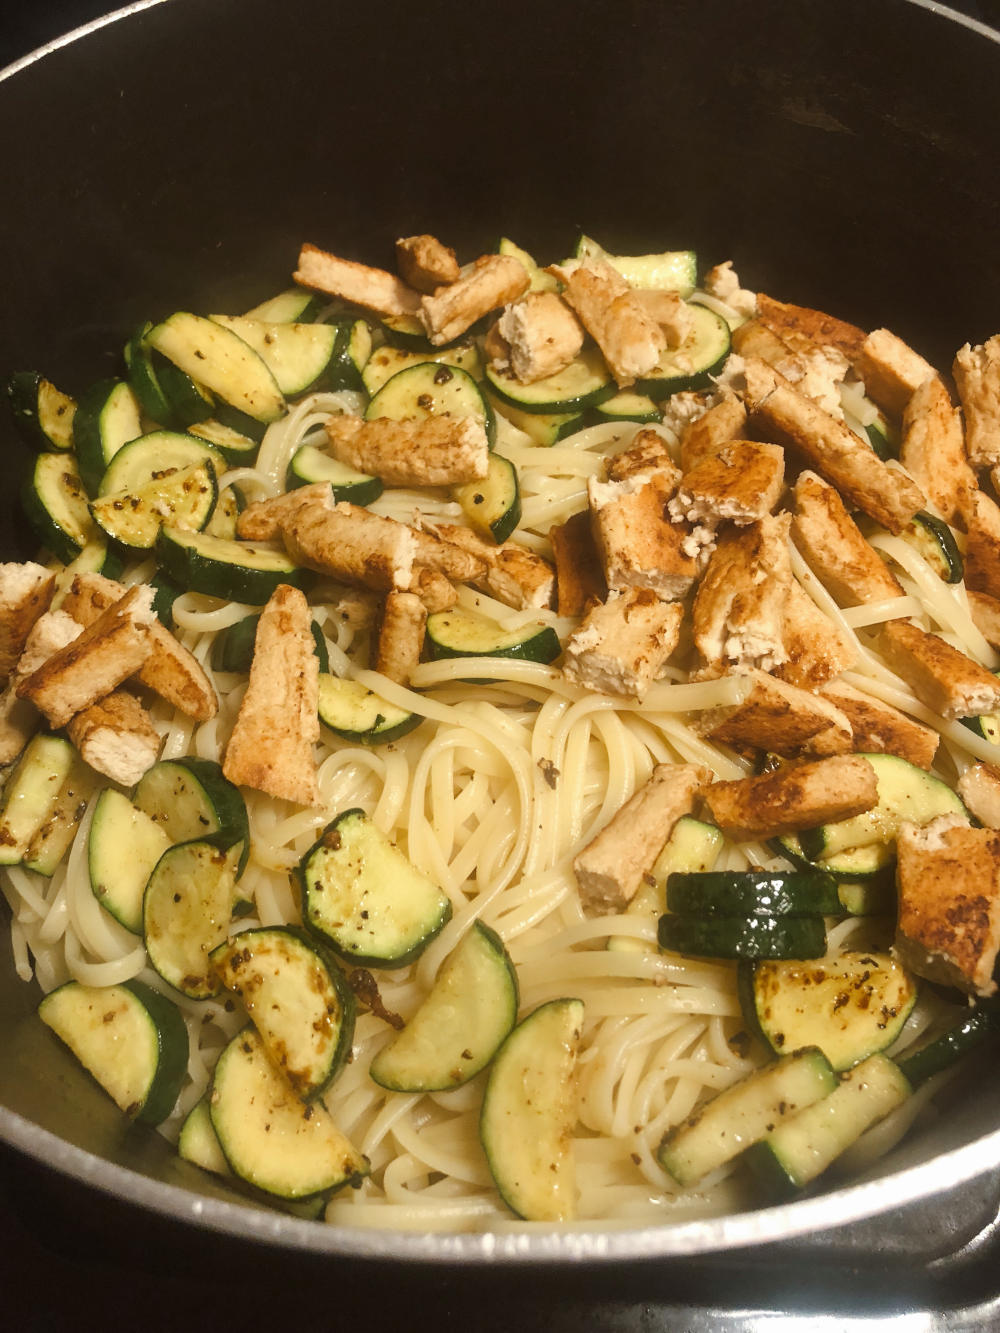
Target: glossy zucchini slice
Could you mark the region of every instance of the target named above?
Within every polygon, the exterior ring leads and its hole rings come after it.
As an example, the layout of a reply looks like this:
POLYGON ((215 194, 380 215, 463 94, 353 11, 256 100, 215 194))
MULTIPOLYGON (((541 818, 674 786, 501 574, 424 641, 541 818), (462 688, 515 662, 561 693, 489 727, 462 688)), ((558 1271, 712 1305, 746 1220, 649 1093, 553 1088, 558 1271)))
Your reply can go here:
POLYGON ((243 316, 212 315, 211 320, 234 333, 253 349, 270 371, 275 383, 282 394, 290 398, 303 393, 324 379, 333 358, 338 331, 336 326, 322 323, 269 322, 243 316))
POLYGON ((917 982, 890 954, 848 950, 833 959, 820 962, 766 961, 740 970, 739 992, 745 1020, 777 1054, 804 1046, 819 1046, 835 1070, 844 1070, 893 1044, 913 1008, 917 994, 917 982))
POLYGON ((171 1113, 186 1076, 189 1053, 188 1031, 179 1010, 170 1000, 135 980, 119 985, 92 988, 72 980, 48 994, 39 1004, 39 1017, 61 1039, 128 1117, 157 1125, 171 1113))
POLYGON ((677 348, 668 349, 662 353, 656 366, 636 380, 635 391, 659 401, 677 392, 702 388, 710 384, 710 376, 721 368, 730 351, 730 329, 725 319, 703 305, 691 304, 689 309, 694 321, 693 329, 677 348))
POLYGON ((913 518, 900 533, 901 538, 915 549, 945 583, 954 584, 961 582, 964 576, 964 562, 953 533, 946 523, 932 515, 922 511, 913 518))
MULTIPOLYGON (((724 840, 720 829, 685 814, 678 820, 652 868, 649 880, 643 880, 624 914, 644 918, 654 927, 664 909, 664 883, 673 872, 706 872, 712 869, 721 851, 724 840)), ((644 952, 650 947, 644 941, 628 936, 611 936, 607 946, 611 951, 644 952)))
POLYGON ((143 937, 151 966, 170 985, 193 1000, 207 999, 219 993, 223 985, 210 964, 209 953, 226 939, 235 901, 236 867, 242 846, 224 851, 209 841, 196 840, 169 847, 160 857, 149 878, 143 898, 143 937))
POLYGON ((533 443, 541 447, 550 447, 560 440, 573 434, 583 427, 585 416, 583 411, 549 414, 525 411, 501 399, 494 394, 487 392, 487 399, 498 415, 529 436, 533 443))
POLYGON ((484 1093, 480 1121, 480 1136, 487 1162, 500 1195, 516 1215, 531 1221, 565 1221, 574 1218, 576 1207, 575 1166, 572 1135, 576 1117, 575 1071, 584 1017, 584 1002, 574 998, 552 1000, 533 1011, 514 1028, 495 1055, 484 1093))
POLYGON ((482 365, 477 346, 471 338, 465 338, 450 347, 423 352, 411 351, 385 344, 373 351, 363 367, 361 378, 365 390, 372 396, 378 393, 385 383, 397 373, 414 365, 432 363, 460 368, 477 381, 482 377, 482 365))
POLYGON ((494 620, 475 612, 456 608, 430 615, 427 622, 427 640, 431 656, 436 659, 464 657, 502 657, 546 663, 554 661, 562 649, 554 629, 536 622, 506 631, 494 620))
POLYGON ((263 927, 238 933, 214 949, 209 957, 213 970, 226 988, 240 997, 272 1062, 301 1099, 308 1102, 321 1094, 335 1078, 351 1050, 356 1010, 355 998, 342 971, 302 932, 289 927, 263 927))
POLYGON ((156 544, 156 557, 161 573, 183 590, 199 592, 228 601, 264 606, 279 584, 286 583, 301 588, 308 574, 282 552, 263 545, 217 537, 209 534, 166 525, 160 529, 156 544))
POLYGON ((929 1079, 949 1068, 971 1051, 1000 1035, 1000 1003, 995 1000, 980 1000, 975 1007, 970 1009, 951 1027, 925 1041, 915 1049, 906 1051, 896 1060, 902 1072, 912 1087, 917 1088, 929 1079))
POLYGON ((682 1187, 690 1186, 733 1159, 745 1148, 774 1131, 776 1127, 834 1091, 838 1080, 823 1052, 813 1047, 793 1052, 750 1074, 704 1103, 687 1119, 665 1136, 656 1154, 661 1165, 682 1187))
POLYGON ((255 1188, 287 1200, 329 1195, 346 1184, 358 1182, 369 1170, 368 1162, 337 1127, 321 1102, 306 1103, 300 1100, 270 1060, 259 1034, 249 1026, 230 1041, 215 1066, 209 1101, 212 1126, 232 1172, 255 1188))
POLYGON ((67 451, 73 448, 73 426, 77 404, 75 399, 59 390, 56 386, 37 372, 22 371, 13 373, 8 379, 5 386, 14 421, 22 437, 36 452, 67 451))
POLYGON ((593 414, 597 421, 606 422, 634 422, 642 424, 653 424, 662 421, 662 410, 652 398, 646 395, 629 391, 622 391, 593 407, 593 414))
POLYGON ((519 260, 529 274, 530 284, 529 291, 556 291, 558 287, 557 279, 539 266, 532 255, 507 237, 502 237, 497 244, 496 253, 513 256, 519 260))
POLYGON ((593 238, 584 234, 579 237, 573 256, 582 260, 595 259, 603 261, 619 272, 632 287, 659 290, 674 290, 686 297, 694 290, 697 278, 697 254, 690 250, 679 250, 633 256, 610 254, 593 238))
POLYGON ((142 412, 150 421, 162 427, 170 426, 173 422, 172 408, 161 383, 155 367, 152 349, 145 343, 145 336, 153 324, 147 321, 131 335, 124 348, 124 359, 127 378, 142 412))
POLYGON ((320 311, 320 302, 316 295, 301 288, 297 287, 285 290, 272 297, 267 299, 245 312, 245 318, 276 323, 311 322, 320 311))
POLYGON ((259 440, 213 418, 209 418, 191 424, 188 428, 188 434, 205 441, 219 452, 228 463, 234 466, 252 466, 260 447, 259 440))
POLYGON ((290 490, 319 482, 329 482, 335 502, 344 501, 363 506, 370 504, 380 496, 384 487, 381 479, 359 471, 342 462, 314 445, 304 444, 297 450, 290 461, 286 478, 286 489, 290 490))
POLYGON ((517 470, 513 462, 498 453, 490 453, 486 478, 452 487, 452 495, 460 505, 471 526, 483 536, 502 545, 516 530, 521 518, 520 489, 517 470))
POLYGON ((74 420, 74 447, 82 481, 89 494, 96 495, 98 487, 110 461, 123 445, 141 435, 140 403, 129 382, 117 379, 105 379, 91 386, 80 398, 74 420))
POLYGON ((112 540, 136 550, 152 550, 161 529, 164 525, 195 531, 203 529, 213 516, 219 495, 215 469, 210 462, 203 462, 169 472, 161 478, 127 491, 101 495, 91 503, 92 516, 103 533, 112 540))
POLYGON ((387 418, 394 420, 422 419, 434 415, 449 415, 457 417, 473 417, 482 423, 491 447, 495 438, 495 420, 488 402, 473 377, 460 367, 424 360, 399 371, 386 381, 370 401, 365 414, 366 419, 387 418))
MULTIPOLYGON (((146 341, 165 358, 224 402, 255 420, 265 424, 280 419, 286 412, 285 401, 271 371, 250 345, 230 329, 201 316, 182 311, 173 314, 147 332, 146 341)), ((196 420, 212 414, 202 411, 196 420)))
POLYGON ((227 1176, 232 1174, 212 1125, 208 1095, 201 1097, 190 1110, 182 1124, 177 1143, 178 1155, 183 1159, 213 1174, 227 1176))
POLYGON ((116 452, 104 472, 97 493, 98 497, 133 493, 151 484, 168 478, 170 474, 197 465, 210 464, 218 476, 226 470, 225 460, 221 453, 207 442, 185 433, 161 430, 134 438, 116 452))
POLYGON ((499 935, 477 920, 442 965, 432 987, 404 1028, 379 1051, 370 1067, 370 1077, 381 1086, 400 1092, 442 1091, 463 1085, 487 1065, 516 1023, 518 1007, 518 985, 513 963, 499 935))
POLYGON ((157 824, 174 844, 209 837, 214 844, 225 849, 238 844, 243 845, 237 873, 242 873, 249 852, 250 838, 248 817, 245 803, 239 788, 225 777, 220 766, 215 760, 187 756, 176 760, 161 760, 146 772, 137 785, 134 794, 134 805, 157 824))
POLYGON ((38 732, 27 744, 5 784, 0 802, 0 865, 17 865, 26 857, 32 841, 57 812, 61 793, 66 785, 72 782, 82 762, 73 746, 63 737, 38 732))
POLYGON ((143 896, 150 875, 171 841, 162 825, 132 803, 125 795, 115 788, 106 788, 99 796, 94 808, 88 838, 88 869, 92 892, 105 909, 130 932, 141 935, 143 896))
POLYGON ((732 959, 819 959, 826 953, 826 935, 824 918, 816 916, 775 916, 759 913, 752 916, 685 916, 669 914, 659 917, 658 940, 662 949, 695 957, 732 959))
POLYGON ((451 899, 425 874, 417 869, 361 809, 350 809, 337 817, 301 859, 298 869, 305 925, 342 958, 353 963, 391 968, 402 966, 416 958, 451 918, 451 899))
POLYGON ((46 549, 65 563, 72 562, 97 532, 74 456, 70 453, 49 453, 38 454, 22 489, 22 509, 37 538, 46 549))
POLYGON ((423 719, 421 715, 390 703, 356 681, 331 675, 328 671, 320 670, 318 710, 321 722, 342 739, 358 744, 369 745, 388 744, 399 739, 417 727, 423 719))
POLYGON ((827 873, 816 871, 746 871, 733 872, 672 872, 666 879, 666 904, 670 912, 685 915, 753 916, 759 914, 796 916, 837 915, 841 910, 836 881, 827 873))
POLYGON ((585 347, 578 357, 561 371, 528 384, 518 381, 511 370, 500 370, 488 364, 485 370, 485 380, 493 394, 505 403, 525 413, 572 415, 615 395, 617 390, 599 350, 594 347, 585 347))

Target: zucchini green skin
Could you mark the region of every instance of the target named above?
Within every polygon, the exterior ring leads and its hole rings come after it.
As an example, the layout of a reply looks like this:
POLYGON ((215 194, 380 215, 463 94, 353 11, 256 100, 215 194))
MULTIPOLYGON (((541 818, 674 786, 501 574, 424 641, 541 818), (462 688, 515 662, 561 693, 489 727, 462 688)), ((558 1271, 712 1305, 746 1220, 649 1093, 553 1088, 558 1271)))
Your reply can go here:
POLYGON ((656 1154, 662 1167, 682 1186, 692 1186, 716 1168, 733 1159, 744 1147, 765 1137, 777 1125, 836 1090, 837 1078, 823 1052, 815 1048, 804 1048, 756 1070, 699 1107, 693 1115, 665 1135, 656 1154))
POLYGON ((425 719, 420 715, 390 704, 365 687, 352 680, 331 675, 328 667, 320 668, 318 709, 321 722, 340 738, 356 744, 371 746, 391 743, 410 733, 425 719))
POLYGON ((211 417, 217 408, 215 397, 201 384, 165 357, 158 354, 152 356, 152 366, 159 385, 168 405, 167 421, 176 429, 182 430, 211 417))
POLYGON ((510 370, 500 370, 490 365, 485 367, 485 380, 491 392, 504 403, 525 413, 547 415, 569 415, 578 413, 616 395, 618 390, 602 357, 596 348, 587 348, 566 368, 554 375, 526 384, 520 383, 510 370))
POLYGON ((174 423, 174 416, 171 405, 162 386, 154 365, 152 351, 144 341, 145 335, 153 325, 148 320, 134 332, 124 347, 124 360, 128 380, 143 412, 152 421, 164 428, 174 423))
POLYGON ((487 1163, 500 1195, 515 1214, 528 1220, 561 1221, 573 1218, 575 1206, 575 1174, 571 1135, 575 1117, 573 1077, 584 1017, 584 1003, 575 997, 552 1000, 536 1008, 511 1031, 494 1057, 483 1096, 479 1132, 487 1163))
POLYGON ((20 371, 12 373, 6 382, 5 389, 15 425, 25 442, 38 452, 67 451, 73 449, 73 428, 77 404, 73 398, 63 393, 37 372, 20 371))
POLYGON ((808 1045, 821 1048, 835 1070, 847 1069, 873 1054, 885 1050, 898 1037, 915 1003, 918 988, 915 979, 888 954, 848 951, 833 959, 809 963, 769 960, 739 968, 738 990, 745 1021, 776 1054, 808 1045))
POLYGON ((288 398, 300 395, 326 382, 338 335, 336 326, 320 323, 277 322, 269 323, 245 317, 211 315, 211 320, 235 334, 250 346, 270 372, 280 392, 288 398))
POLYGON ((183 590, 199 592, 228 601, 263 606, 282 582, 301 589, 307 581, 308 571, 296 566, 288 557, 262 546, 164 526, 160 529, 155 548, 157 563, 162 574, 183 590))
POLYGON ((23 854, 22 863, 26 869, 49 878, 55 873, 73 842, 87 809, 88 802, 99 786, 98 775, 78 755, 48 810, 47 816, 35 830, 23 854))
POLYGON ((379 478, 356 470, 313 445, 306 444, 301 446, 290 460, 286 476, 286 491, 319 482, 326 482, 330 485, 334 502, 344 501, 363 506, 370 504, 380 496, 383 490, 383 481, 379 478))
POLYGON ((470 523, 480 534, 500 544, 507 540, 516 530, 520 522, 522 512, 518 474, 514 463, 497 452, 489 455, 487 476, 481 480, 453 487, 452 492, 470 523))
MULTIPOLYGON (((644 878, 623 915, 643 918, 655 927, 664 906, 664 885, 673 872, 711 872, 722 849, 723 836, 719 828, 683 814, 675 824, 668 839, 658 855, 648 878, 644 878)), ((644 940, 631 936, 613 936, 609 937, 607 947, 610 951, 646 953, 650 946, 644 940)))
POLYGON ((149 769, 136 786, 133 798, 136 807, 156 822, 173 842, 180 843, 209 837, 215 846, 225 850, 242 843, 242 850, 236 873, 241 876, 249 855, 250 832, 246 805, 239 788, 225 777, 218 762, 212 759, 187 756, 174 760, 162 760, 149 769))
POLYGON ((585 234, 580 235, 574 251, 574 258, 601 260, 617 270, 632 287, 661 290, 674 290, 687 297, 694 289, 697 277, 697 257, 694 251, 682 250, 631 256, 610 254, 597 241, 585 234))
POLYGON ((663 414, 661 409, 650 396, 623 390, 592 408, 592 415, 597 423, 615 422, 635 422, 641 424, 654 424, 662 421, 663 414))
POLYGON ((241 998, 273 1063, 283 1074, 298 1097, 307 1102, 317 1098, 333 1081, 351 1052, 356 1014, 356 1000, 344 974, 316 941, 294 927, 261 927, 241 932, 222 943, 210 955, 211 966, 225 987, 241 998))
POLYGON ((771 916, 760 914, 749 917, 724 916, 697 917, 668 914, 660 917, 657 938, 662 949, 695 957, 734 959, 820 959, 826 953, 826 935, 824 918, 816 916, 771 916))
POLYGON ((666 880, 666 902, 669 912, 690 915, 704 914, 738 916, 762 914, 799 916, 836 915, 841 911, 836 882, 831 875, 819 872, 742 871, 738 872, 671 873, 666 880))
POLYGON ((964 561, 953 534, 946 523, 925 511, 920 511, 903 530, 899 535, 919 552, 946 584, 959 584, 964 576, 964 561))
POLYGON ((379 1050, 370 1067, 370 1077, 379 1085, 394 1091, 415 1093, 446 1090, 464 1085, 485 1068, 515 1025, 520 999, 515 967, 499 935, 477 920, 443 963, 431 989, 404 1028, 379 1050))
MULTIPOLYGON (((482 365, 475 341, 466 337, 448 348, 425 351, 408 351, 386 343, 370 353, 361 373, 361 386, 371 395, 375 395, 391 377, 401 370, 420 363, 433 362, 460 368, 478 381, 482 374, 482 365)), ((360 387, 353 385, 345 387, 360 387)))
POLYGON ((372 333, 369 324, 363 319, 341 321, 336 326, 337 334, 330 362, 324 379, 332 390, 348 389, 358 391, 364 390, 363 371, 372 354, 372 333))
MULTIPOLYGON (((212 651, 212 666, 217 671, 247 674, 252 664, 257 627, 261 618, 259 614, 246 617, 228 627, 217 635, 212 651)), ((327 645, 318 623, 313 619, 311 626, 315 650, 321 673, 329 673, 329 659, 327 645)))
POLYGON ((526 411, 502 400, 487 389, 486 396, 492 408, 509 423, 529 436, 538 447, 550 447, 559 441, 572 435, 584 426, 586 418, 583 411, 549 414, 526 411))
POLYGON ((48 994, 39 1005, 38 1014, 130 1118, 156 1125, 165 1120, 172 1110, 186 1077, 189 1052, 188 1031, 179 1010, 169 999, 136 980, 108 987, 88 987, 72 980, 48 994), (139 1049, 139 1039, 145 1038, 145 1050, 139 1049))
POLYGON ((74 560, 97 533, 74 456, 70 453, 44 452, 37 456, 21 492, 22 509, 29 524, 41 544, 66 565, 74 560))
POLYGON ((278 323, 311 322, 320 312, 320 301, 315 295, 301 288, 292 288, 283 291, 272 297, 267 299, 245 312, 245 318, 278 323))
POLYGON ((204 441, 219 451, 225 460, 233 466, 251 466, 259 450, 260 441, 213 418, 209 418, 189 424, 188 433, 204 441))
POLYGON ((104 379, 91 386, 79 399, 73 427, 74 444, 80 475, 88 494, 95 495, 109 462, 123 445, 142 434, 139 402, 129 382, 117 379, 104 379))
POLYGON ((554 661, 562 650, 557 634, 551 626, 527 625, 515 631, 506 631, 486 617, 458 609, 430 614, 428 618, 426 634, 430 656, 435 660, 466 657, 496 657, 547 663, 554 661))
POLYGON ((416 868, 360 809, 355 808, 340 813, 301 859, 296 873, 302 896, 302 911, 305 927, 343 960, 356 964, 395 968, 411 963, 442 930, 453 913, 449 897, 427 876, 416 868))
MULTIPOLYGON (((812 859, 805 854, 801 835, 789 834, 771 839, 768 844, 775 853, 787 859, 802 869, 819 871, 829 874, 838 882, 863 883, 875 888, 894 888, 895 856, 893 847, 877 843, 848 850, 821 861, 812 859)), ((822 840, 812 844, 822 849, 822 840)), ((806 841, 812 831, 806 830, 806 841)))
POLYGON ((906 1051, 897 1060, 900 1070, 914 1089, 953 1065, 971 1051, 988 1042, 994 1041, 1000 1032, 1000 1002, 993 1000, 980 1000, 954 1027, 912 1052, 906 1051))

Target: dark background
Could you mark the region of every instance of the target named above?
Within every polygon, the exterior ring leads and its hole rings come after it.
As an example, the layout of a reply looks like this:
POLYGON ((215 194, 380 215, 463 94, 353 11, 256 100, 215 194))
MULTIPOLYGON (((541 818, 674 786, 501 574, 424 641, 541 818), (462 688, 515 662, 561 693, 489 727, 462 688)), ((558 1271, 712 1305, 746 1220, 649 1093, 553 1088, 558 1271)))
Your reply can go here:
MULTIPOLYGON (((480 1333, 511 1329, 636 1331, 681 1328, 760 1329, 770 1308, 841 1312, 847 1328, 851 1309, 888 1314, 925 1305, 939 1308, 989 1299, 1000 1283, 991 1266, 966 1266, 952 1276, 908 1272, 897 1263, 810 1269, 805 1279, 795 1260, 774 1252, 710 1263, 671 1263, 622 1272, 529 1274, 510 1271, 466 1277, 445 1270, 385 1272, 330 1260, 280 1258, 219 1238, 187 1233, 118 1202, 65 1183, 5 1150, 0 1151, 0 1322, 9 1330, 113 1329, 174 1330, 223 1325, 236 1329, 453 1328, 468 1324, 480 1333)), ((107 4, 95 0, 8 0, 0 29, 0 67, 106 10, 107 4)), ((955 1, 953 7, 1000 27, 1000 0, 955 1)), ((981 1310, 971 1323, 947 1323, 947 1327, 993 1327, 994 1315, 981 1310)))

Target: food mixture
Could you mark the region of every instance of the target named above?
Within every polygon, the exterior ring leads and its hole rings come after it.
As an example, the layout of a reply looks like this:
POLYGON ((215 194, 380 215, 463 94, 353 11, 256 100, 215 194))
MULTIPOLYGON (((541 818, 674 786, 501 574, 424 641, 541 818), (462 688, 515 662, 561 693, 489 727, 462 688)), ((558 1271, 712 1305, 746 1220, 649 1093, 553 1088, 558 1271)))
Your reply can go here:
POLYGON ((966 1055, 995 1035, 1000 906, 1000 337, 958 350, 949 375, 894 335, 743 288, 730 262, 701 271, 691 250, 617 256, 583 236, 569 258, 543 266, 511 240, 469 263, 434 236, 401 238, 392 272, 303 245, 291 286, 240 316, 178 311, 128 338, 119 375, 72 395, 34 371, 8 379, 13 418, 35 447, 23 502, 43 549, 34 561, 0 565, 0 862, 18 975, 41 985, 40 1018, 128 1115, 159 1127, 196 1173, 216 1172, 249 1196, 342 1225, 445 1230, 632 1226, 765 1205, 858 1171, 897 1143, 966 1055))

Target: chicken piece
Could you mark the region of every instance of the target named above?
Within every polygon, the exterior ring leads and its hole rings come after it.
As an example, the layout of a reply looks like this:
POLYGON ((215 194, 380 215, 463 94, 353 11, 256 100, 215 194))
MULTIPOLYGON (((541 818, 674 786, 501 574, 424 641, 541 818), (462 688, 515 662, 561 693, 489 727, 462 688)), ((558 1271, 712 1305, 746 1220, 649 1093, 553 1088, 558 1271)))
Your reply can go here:
POLYGON ((697 561, 687 548, 692 532, 686 525, 670 523, 667 505, 676 483, 677 469, 671 466, 636 474, 622 482, 602 482, 592 477, 588 479, 588 494, 595 542, 601 557, 608 589, 647 588, 666 600, 683 598, 693 584, 698 572, 697 561))
POLYGON ((733 330, 731 343, 733 350, 742 357, 755 357, 765 361, 771 365, 778 365, 790 357, 792 349, 779 333, 759 319, 753 319, 733 330))
POLYGON ((979 489, 965 493, 962 514, 968 534, 964 562, 964 576, 967 589, 1000 600, 1000 506, 979 489))
POLYGON ((432 235, 423 234, 397 239, 395 246, 397 265, 402 277, 409 287, 421 293, 433 293, 437 287, 454 283, 460 276, 460 270, 454 250, 446 246, 432 235))
POLYGON ((303 805, 316 805, 320 800, 313 747, 320 735, 318 715, 318 665, 311 628, 311 612, 301 591, 281 583, 264 606, 258 623, 248 685, 224 757, 223 772, 230 781, 303 805))
POLYGON ((498 545, 484 540, 470 529, 450 524, 434 524, 434 532, 440 539, 464 548, 483 562, 486 572, 474 585, 515 609, 544 609, 550 607, 555 593, 555 571, 550 563, 530 549, 511 541, 498 545))
POLYGON ((854 362, 856 372, 864 382, 867 394, 882 408, 894 414, 901 414, 915 390, 929 378, 936 375, 934 367, 889 330, 883 328, 872 331, 864 341, 854 362))
POLYGON ((71 642, 52 655, 30 675, 19 681, 15 691, 19 697, 29 699, 54 728, 64 726, 74 715, 111 692, 142 667, 153 651, 150 627, 157 622, 152 607, 153 589, 144 586, 131 588, 71 642))
POLYGON ((973 467, 993 467, 1000 462, 1000 335, 995 335, 984 344, 973 347, 967 344, 956 354, 953 367, 955 381, 965 418, 966 440, 969 461, 973 467))
POLYGON ((764 517, 745 528, 725 533, 711 557, 695 596, 692 613, 694 641, 706 665, 708 674, 723 674, 734 666, 770 669, 788 660, 783 634, 785 606, 792 579, 788 545, 789 515, 764 517))
POLYGON ((855 641, 830 620, 817 606, 797 581, 793 579, 786 598, 782 631, 787 660, 771 670, 776 678, 805 690, 814 690, 852 667, 857 659, 857 649, 855 641))
POLYGON ((697 765, 665 763, 656 766, 650 777, 617 812, 608 823, 574 858, 573 867, 578 882, 583 910, 587 915, 596 916, 622 911, 632 899, 651 868, 679 818, 692 812, 699 789, 712 781, 711 770, 697 765))
MULTIPOLYGON (((212 682, 196 658, 157 619, 149 627, 150 655, 137 674, 136 679, 185 715, 201 722, 211 720, 218 712, 219 700, 212 682)), ((85 627, 90 625, 127 591, 124 586, 97 573, 77 574, 64 599, 62 609, 85 627)))
POLYGON ((684 611, 680 603, 663 601, 647 589, 630 589, 620 593, 610 592, 606 601, 591 608, 565 645, 563 670, 566 677, 577 684, 596 691, 641 699, 662 670, 677 644, 684 611))
POLYGON ((493 254, 482 256, 454 282, 430 295, 422 296, 420 303, 420 317, 433 345, 442 345, 458 337, 484 315, 517 299, 529 286, 529 276, 523 265, 513 256, 493 254))
POLYGON ((12 673, 22 652, 30 630, 43 613, 47 611, 54 595, 56 583, 55 573, 34 562, 18 563, 0 563, 0 683, 6 680, 12 673))
POLYGON ((474 417, 442 414, 400 421, 384 418, 368 420, 348 415, 331 415, 325 427, 331 453, 340 461, 362 472, 376 475, 391 486, 436 486, 458 484, 483 479, 488 473, 489 446, 484 424, 474 417))
POLYGON ((862 329, 823 312, 779 301, 764 293, 757 293, 757 315, 762 322, 792 346, 796 346, 796 337, 803 336, 814 344, 832 346, 851 362, 860 354, 866 335, 862 329))
POLYGON ((714 528, 728 519, 738 526, 744 526, 770 513, 780 497, 784 483, 784 453, 780 446, 737 440, 724 445, 683 474, 668 505, 671 520, 705 524, 714 528))
POLYGON ((531 383, 561 371, 577 357, 583 346, 583 330, 573 312, 561 297, 550 291, 530 291, 508 307, 490 332, 501 342, 492 346, 504 348, 500 369, 510 366, 515 378, 522 383, 531 383))
POLYGON ((550 270, 565 283, 565 297, 599 347, 619 388, 628 387, 655 366, 668 344, 664 330, 648 313, 625 279, 610 265, 595 259, 573 266, 554 267, 550 270))
POLYGON ((959 778, 957 786, 958 794, 972 815, 983 825, 992 829, 1000 829, 1000 770, 988 764, 979 762, 970 766, 959 778))
POLYGON ((784 757, 795 758, 807 754, 848 753, 852 748, 852 731, 847 717, 829 700, 787 684, 761 671, 751 669, 745 672, 746 692, 740 703, 703 711, 695 720, 694 728, 698 733, 717 742, 740 748, 761 749, 784 757))
POLYGON ((682 473, 673 462, 666 440, 657 430, 643 429, 638 431, 627 448, 612 456, 606 462, 605 470, 607 481, 620 482, 639 476, 647 478, 657 474, 668 487, 674 485, 680 480, 682 473))
POLYGON ((334 296, 379 314, 395 317, 418 313, 420 296, 392 273, 341 258, 307 243, 301 247, 294 279, 299 284, 334 296))
POLYGON ((997 993, 993 973, 1000 944, 1000 832, 991 828, 970 828, 956 816, 943 816, 925 826, 904 825, 897 840, 897 879, 899 904, 894 953, 907 968, 928 979, 985 998, 997 993))
POLYGON ((749 358, 745 363, 746 403, 752 424, 767 428, 780 442, 793 444, 848 500, 897 535, 924 505, 924 498, 918 486, 902 472, 888 467, 879 459, 869 445, 797 389, 777 371, 758 358, 749 358))
POLYGON ((583 510, 563 522, 550 528, 549 537, 555 562, 556 576, 556 610, 560 616, 581 616, 594 603, 603 602, 608 591, 601 557, 594 539, 589 510, 583 510))
POLYGON ((977 491, 978 481, 967 460, 960 414, 953 406, 947 388, 936 374, 922 383, 912 394, 903 412, 900 460, 946 522, 953 524, 962 513, 969 495, 977 491))
POLYGON ((334 503, 331 484, 327 482, 317 482, 259 501, 251 502, 237 517, 237 534, 239 539, 253 542, 280 540, 284 524, 290 524, 297 512, 304 507, 316 505, 330 507, 334 503))
POLYGON ((427 619, 427 611, 420 599, 414 594, 406 592, 390 592, 386 598, 379 628, 374 669, 395 682, 405 685, 409 683, 413 671, 419 663, 424 642, 427 619))
POLYGON ((742 287, 731 259, 714 266, 705 273, 702 284, 706 292, 727 304, 740 315, 751 318, 756 314, 758 298, 756 293, 742 287))
POLYGON ((694 318, 688 305, 677 291, 649 289, 634 289, 634 296, 638 303, 651 318, 658 324, 665 334, 668 347, 677 349, 694 330, 694 318))
POLYGON ((810 568, 840 605, 849 607, 903 596, 903 589, 876 551, 869 545, 848 513, 837 491, 812 472, 805 471, 800 474, 794 489, 796 512, 793 519, 792 530, 797 547, 810 568))
POLYGON ((967 594, 971 619, 976 627, 992 647, 1000 649, 1000 601, 986 594, 970 590, 967 594))
POLYGON ((117 689, 75 715, 68 724, 67 734, 85 762, 93 769, 125 787, 133 787, 157 760, 162 741, 146 710, 136 697, 124 690, 117 689))
POLYGON ((702 414, 690 421, 683 427, 680 437, 680 451, 681 465, 684 472, 690 471, 703 460, 731 441, 743 437, 747 420, 746 410, 742 402, 735 394, 727 393, 719 401, 702 414))
POLYGON ((940 740, 936 731, 915 721, 900 711, 840 681, 832 681, 821 688, 820 693, 845 714, 852 727, 855 751, 859 753, 882 753, 896 755, 925 770, 931 768, 940 740))
POLYGON ((0 765, 9 764, 19 755, 38 726, 39 718, 37 709, 27 700, 18 696, 17 685, 31 675, 56 652, 65 647, 80 635, 82 626, 62 609, 43 613, 29 631, 22 653, 0 697, 0 765))
POLYGON ((946 719, 962 718, 1000 711, 1000 680, 973 660, 938 636, 930 633, 905 620, 894 620, 886 623, 880 636, 879 647, 889 666, 910 685, 919 700, 946 719))
POLYGON ((860 755, 838 755, 784 766, 763 776, 715 783, 703 790, 702 795, 714 821, 727 836, 739 841, 772 837, 852 817, 872 808, 878 801, 877 781, 873 767, 860 755))

